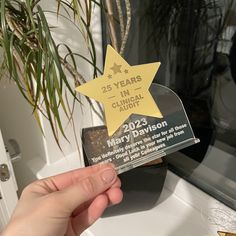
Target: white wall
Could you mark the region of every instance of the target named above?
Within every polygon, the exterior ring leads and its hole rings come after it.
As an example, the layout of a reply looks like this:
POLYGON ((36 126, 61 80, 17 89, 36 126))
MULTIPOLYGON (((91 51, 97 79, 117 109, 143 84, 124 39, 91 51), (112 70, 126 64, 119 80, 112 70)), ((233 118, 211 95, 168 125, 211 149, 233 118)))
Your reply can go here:
POLYGON ((15 172, 18 184, 20 190, 24 186, 31 181, 35 179, 34 175, 31 170, 27 167, 26 163, 33 158, 42 158, 42 161, 45 157, 45 154, 43 144, 42 135, 36 123, 31 111, 30 107, 19 92, 14 82, 5 79, 0 81, 0 128, 2 132, 5 145, 8 145, 8 139, 15 139, 20 146, 22 153, 22 159, 14 164, 15 168, 15 172))

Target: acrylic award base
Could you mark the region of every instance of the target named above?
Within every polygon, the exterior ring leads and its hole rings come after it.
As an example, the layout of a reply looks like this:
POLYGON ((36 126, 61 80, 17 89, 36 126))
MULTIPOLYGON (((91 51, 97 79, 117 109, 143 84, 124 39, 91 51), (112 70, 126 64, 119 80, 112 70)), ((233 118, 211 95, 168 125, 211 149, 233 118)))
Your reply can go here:
POLYGON ((118 172, 121 173, 162 157, 186 147, 199 142, 195 137, 190 124, 182 103, 178 96, 171 90, 166 87, 156 84, 151 84, 150 91, 164 118, 158 118, 147 116, 132 114, 115 134, 109 137, 108 135, 106 126, 102 126, 87 128, 83 129, 82 139, 83 143, 83 147, 89 163, 91 165, 101 162, 112 162, 115 166, 118 172))
POLYGON ((173 91, 163 86, 156 84, 152 84, 150 91, 154 99, 162 113, 163 117, 162 119, 138 115, 132 115, 112 137, 109 137, 105 126, 87 128, 83 129, 82 136, 85 161, 86 165, 90 165, 102 162, 112 162, 116 167, 122 182, 122 188, 124 192, 124 198, 121 204, 108 208, 105 213, 105 216, 123 214, 150 209, 157 203, 163 187, 167 170, 167 166, 166 162, 144 166, 144 164, 157 159, 162 160, 163 156, 199 142, 195 137, 188 119, 181 101, 173 91))

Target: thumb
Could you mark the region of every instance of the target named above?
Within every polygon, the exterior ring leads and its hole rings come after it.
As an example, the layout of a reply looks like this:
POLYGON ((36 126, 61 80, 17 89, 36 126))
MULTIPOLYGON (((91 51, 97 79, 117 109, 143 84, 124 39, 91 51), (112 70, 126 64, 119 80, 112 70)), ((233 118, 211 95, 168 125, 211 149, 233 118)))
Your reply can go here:
POLYGON ((113 167, 109 166, 99 170, 99 171, 94 174, 87 177, 62 190, 62 191, 57 192, 59 200, 61 203, 62 201, 66 211, 67 211, 71 214, 77 207, 86 202, 93 199, 97 196, 105 191, 112 186, 112 185, 117 179, 117 174, 113 167))

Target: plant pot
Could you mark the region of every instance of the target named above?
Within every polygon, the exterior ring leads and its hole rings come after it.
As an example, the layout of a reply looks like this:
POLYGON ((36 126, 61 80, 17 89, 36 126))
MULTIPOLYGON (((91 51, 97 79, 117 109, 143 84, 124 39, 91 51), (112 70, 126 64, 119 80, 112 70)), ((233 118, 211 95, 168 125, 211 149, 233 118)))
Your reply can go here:
POLYGON ((122 185, 123 194, 124 194, 122 202, 119 204, 108 208, 105 212, 103 216, 104 217, 116 215, 125 214, 147 210, 151 209, 156 205, 159 198, 161 194, 166 176, 167 170, 167 164, 168 163, 164 162, 160 164, 156 164, 148 166, 142 166, 123 173, 119 175, 122 185))
MULTIPOLYGON (((120 174, 119 176, 121 180, 122 184, 122 188, 124 195, 122 202, 118 205, 110 207, 106 210, 103 216, 109 216, 129 213, 147 210, 152 208, 157 202, 161 194, 164 183, 166 177, 167 169, 167 163, 160 158, 156 160, 144 165, 120 174)), ((89 131, 89 136, 96 140, 103 137, 97 131, 104 128, 100 127, 94 128, 85 128, 82 133, 82 138, 84 141, 86 134, 85 136, 85 132, 89 131)), ((84 152, 84 161, 86 166, 90 165, 89 164, 85 150, 84 152)))

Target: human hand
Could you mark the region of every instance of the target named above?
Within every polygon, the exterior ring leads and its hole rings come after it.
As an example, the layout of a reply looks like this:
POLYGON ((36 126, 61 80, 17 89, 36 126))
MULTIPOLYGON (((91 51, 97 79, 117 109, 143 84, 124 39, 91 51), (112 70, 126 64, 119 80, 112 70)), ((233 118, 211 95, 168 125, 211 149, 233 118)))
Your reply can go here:
POLYGON ((118 204, 122 199, 122 192, 120 188, 121 184, 116 172, 111 164, 104 164, 83 168, 34 182, 25 188, 8 225, 2 236, 76 236, 80 235, 83 231, 95 222, 102 214, 108 205, 113 204, 118 204))

